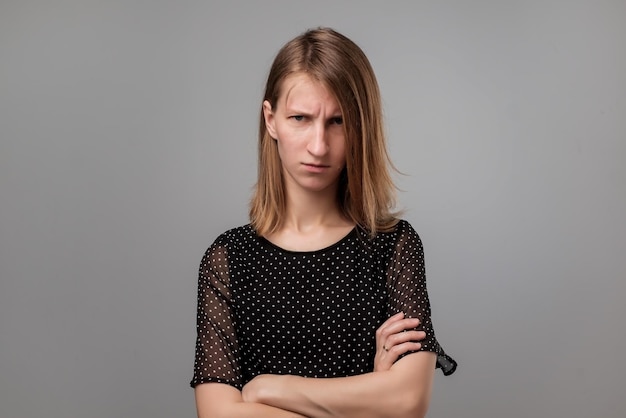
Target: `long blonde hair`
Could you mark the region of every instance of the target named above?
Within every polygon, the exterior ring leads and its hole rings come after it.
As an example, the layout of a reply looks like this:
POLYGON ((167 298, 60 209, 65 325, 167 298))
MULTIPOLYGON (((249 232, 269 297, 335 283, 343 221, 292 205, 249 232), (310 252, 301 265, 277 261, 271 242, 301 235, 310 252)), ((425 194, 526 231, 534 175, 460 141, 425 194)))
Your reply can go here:
MULTIPOLYGON (((264 97, 275 109, 283 82, 291 73, 302 72, 325 85, 335 96, 342 113, 346 142, 346 164, 340 176, 338 191, 338 204, 342 214, 373 236, 378 232, 391 230, 398 221, 393 210, 395 203, 395 187, 388 169, 393 168, 387 152, 383 122, 380 92, 373 70, 363 51, 352 41, 343 35, 329 28, 318 28, 306 32, 285 44, 278 53, 269 72, 264 97)), ((249 213, 251 224, 259 235, 266 235, 279 229, 286 210, 286 200, 281 163, 276 144, 267 131, 263 114, 261 109, 258 150, 258 178, 249 213)))

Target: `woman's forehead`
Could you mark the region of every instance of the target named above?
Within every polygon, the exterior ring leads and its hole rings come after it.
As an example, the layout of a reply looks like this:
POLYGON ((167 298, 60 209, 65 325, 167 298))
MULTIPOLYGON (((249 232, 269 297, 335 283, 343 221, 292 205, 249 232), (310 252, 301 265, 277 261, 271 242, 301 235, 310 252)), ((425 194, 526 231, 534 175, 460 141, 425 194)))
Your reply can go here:
POLYGON ((328 88, 325 84, 313 78, 309 75, 305 73, 295 73, 288 76, 283 80, 278 101, 282 101, 288 107, 293 105, 302 106, 312 106, 323 103, 326 106, 330 106, 339 109, 339 105, 334 94, 328 88))

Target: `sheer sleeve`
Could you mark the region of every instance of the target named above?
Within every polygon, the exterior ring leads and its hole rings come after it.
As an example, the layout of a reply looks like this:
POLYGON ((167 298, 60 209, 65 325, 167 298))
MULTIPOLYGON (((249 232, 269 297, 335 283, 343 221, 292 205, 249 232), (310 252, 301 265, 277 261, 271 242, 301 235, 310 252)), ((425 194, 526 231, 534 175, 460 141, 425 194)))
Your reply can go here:
POLYGON ((436 338, 431 318, 431 309, 426 284, 423 246, 418 235, 408 222, 402 220, 398 225, 398 236, 387 271, 388 303, 387 317, 403 311, 407 317, 415 317, 420 319, 421 323, 418 329, 426 332, 426 338, 421 342, 422 346, 421 351, 429 351, 437 353, 437 368, 441 368, 445 376, 451 374, 455 371, 457 363, 445 353, 436 338))
POLYGON ((239 389, 243 386, 242 382, 239 352, 239 347, 233 323, 231 311, 231 298, 227 247, 226 240, 221 237, 205 252, 199 268, 197 310, 197 333, 193 379, 190 384, 194 387, 202 383, 215 382, 229 384, 239 389))

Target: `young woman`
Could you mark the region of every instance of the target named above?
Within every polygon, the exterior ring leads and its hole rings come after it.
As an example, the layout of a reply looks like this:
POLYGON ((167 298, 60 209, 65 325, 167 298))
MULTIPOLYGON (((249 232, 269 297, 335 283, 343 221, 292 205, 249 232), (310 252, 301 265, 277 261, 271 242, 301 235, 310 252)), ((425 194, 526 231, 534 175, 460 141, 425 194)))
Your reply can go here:
POLYGON ((431 321, 421 240, 410 225, 393 214, 394 192, 382 123, 381 99, 373 70, 361 49, 346 37, 328 28, 309 31, 287 43, 279 52, 270 71, 261 112, 258 179, 250 210, 250 224, 223 233, 207 251, 200 265, 198 293, 197 338, 193 385, 199 417, 422 417, 427 412, 435 367, 440 367, 448 376, 457 366, 436 341, 431 321))

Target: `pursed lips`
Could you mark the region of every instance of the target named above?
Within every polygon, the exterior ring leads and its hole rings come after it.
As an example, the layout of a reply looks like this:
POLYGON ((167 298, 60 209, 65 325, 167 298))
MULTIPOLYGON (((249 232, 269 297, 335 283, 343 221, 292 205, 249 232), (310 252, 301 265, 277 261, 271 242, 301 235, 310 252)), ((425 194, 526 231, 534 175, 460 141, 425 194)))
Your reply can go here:
POLYGON ((313 163, 302 163, 302 164, 307 172, 320 174, 327 171, 328 168, 330 168, 330 165, 319 164, 313 163))
POLYGON ((303 165, 308 166, 322 168, 331 167, 328 165, 312 163, 302 163, 303 165))

